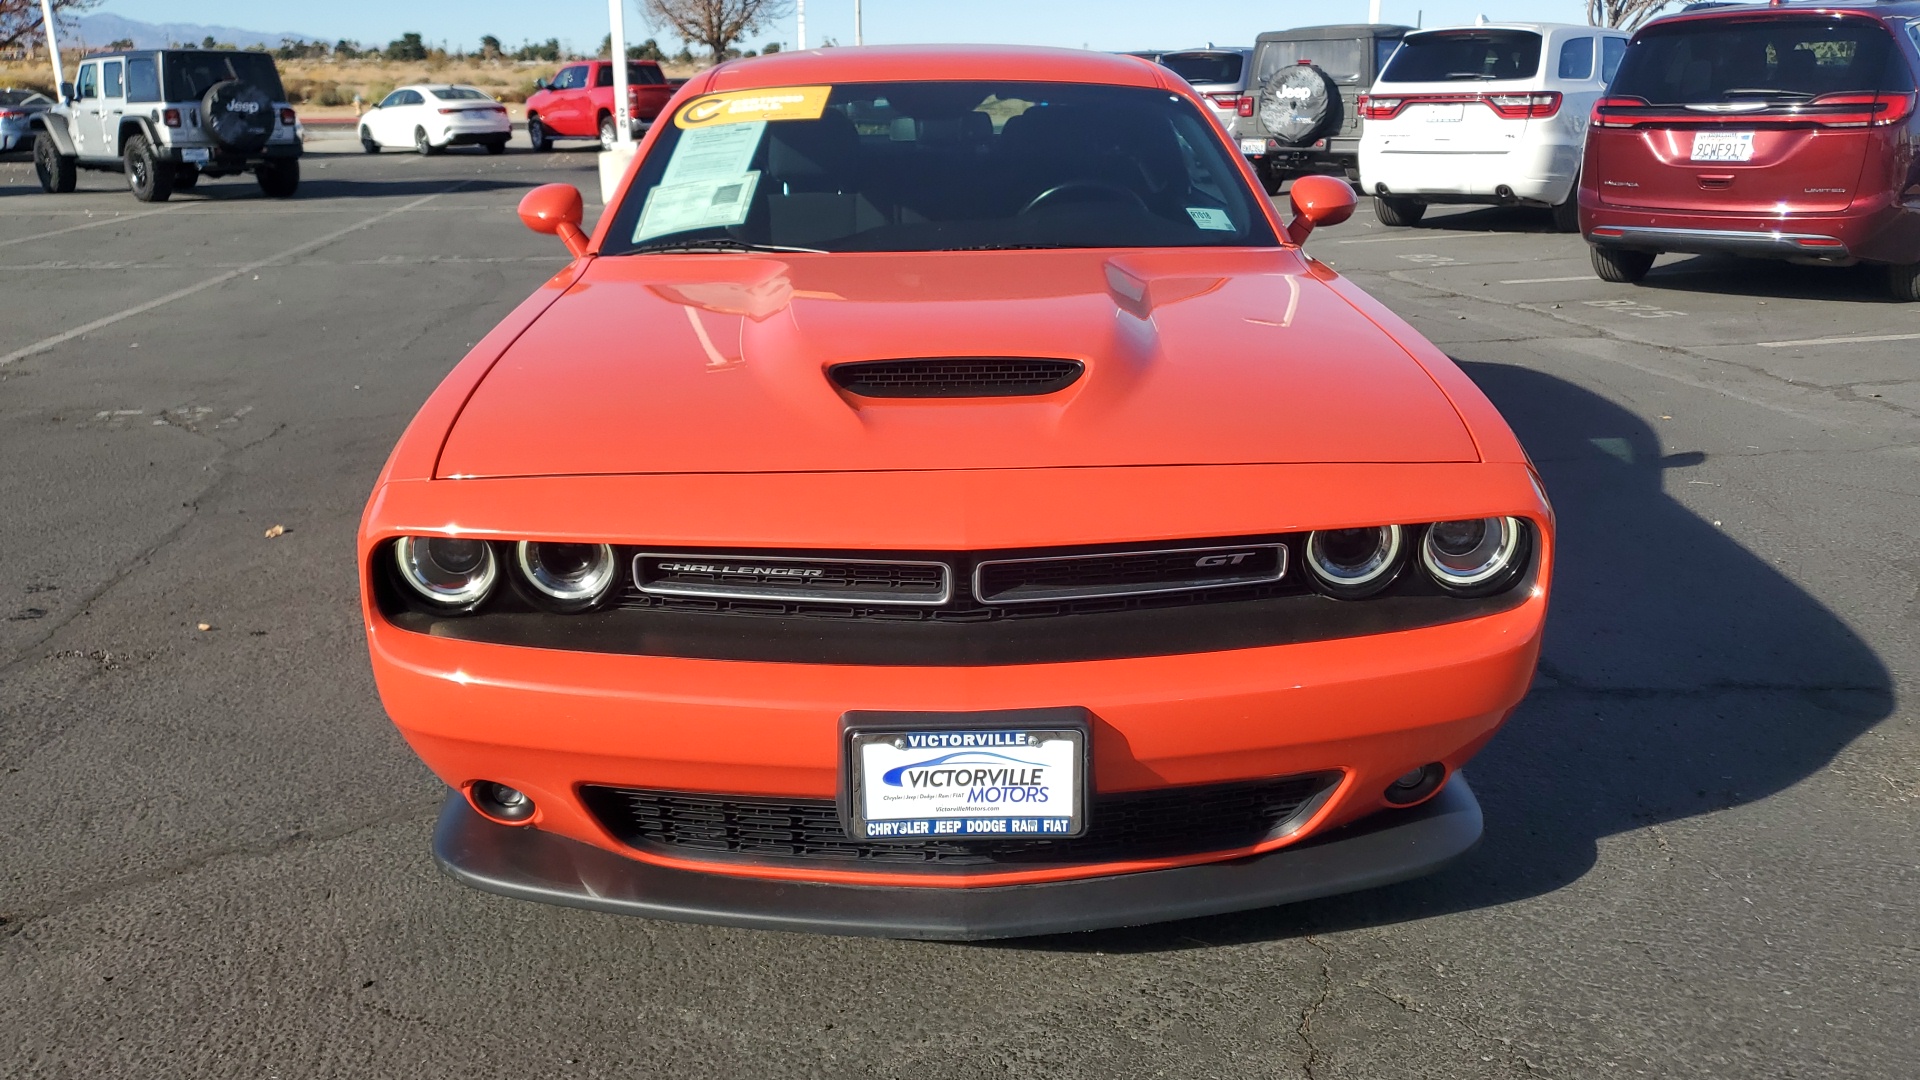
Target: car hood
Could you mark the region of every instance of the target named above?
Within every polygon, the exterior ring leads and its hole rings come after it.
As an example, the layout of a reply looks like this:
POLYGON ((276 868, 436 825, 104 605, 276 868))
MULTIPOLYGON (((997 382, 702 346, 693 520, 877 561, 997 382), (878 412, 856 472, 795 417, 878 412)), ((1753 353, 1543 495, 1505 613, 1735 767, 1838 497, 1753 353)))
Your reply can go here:
POLYGON ((1110 466, 1477 461, 1474 440, 1448 399, 1406 350, 1323 283, 1297 252, 1275 251, 1069 251, 761 256, 663 255, 600 258, 503 354, 476 389, 444 441, 435 475, 469 477, 663 473, 899 471, 1110 466), (841 362, 926 357, 1041 357, 1080 360, 1086 373, 1067 389, 1047 396, 925 400, 861 398, 836 389, 824 369, 841 362))

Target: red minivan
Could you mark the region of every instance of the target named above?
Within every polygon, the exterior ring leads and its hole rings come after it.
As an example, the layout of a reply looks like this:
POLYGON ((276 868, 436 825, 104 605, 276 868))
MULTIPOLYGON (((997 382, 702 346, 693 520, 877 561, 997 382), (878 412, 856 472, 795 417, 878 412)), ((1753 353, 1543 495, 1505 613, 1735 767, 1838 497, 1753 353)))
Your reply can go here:
POLYGON ((1599 277, 1628 284, 1644 277, 1660 253, 1724 253, 1838 265, 1883 264, 1896 299, 1920 301, 1920 163, 1917 159, 1916 72, 1920 64, 1920 1, 1835 7, 1789 4, 1711 8, 1654 21, 1637 32, 1607 93, 1593 110, 1579 195, 1581 224, 1599 277))

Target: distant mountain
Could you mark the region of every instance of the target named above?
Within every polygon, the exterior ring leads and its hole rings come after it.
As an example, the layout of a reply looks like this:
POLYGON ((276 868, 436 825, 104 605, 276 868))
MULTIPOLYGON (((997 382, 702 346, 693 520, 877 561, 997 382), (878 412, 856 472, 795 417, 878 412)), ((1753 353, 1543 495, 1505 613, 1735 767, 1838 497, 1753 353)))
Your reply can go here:
POLYGON ((210 35, 216 42, 244 47, 255 45, 278 47, 285 38, 300 41, 316 40, 308 35, 293 33, 268 33, 222 26, 180 23, 147 23, 107 13, 85 14, 71 21, 70 29, 63 27, 63 34, 69 38, 76 35, 90 47, 100 47, 117 40, 130 39, 136 48, 163 48, 173 43, 198 45, 210 35))

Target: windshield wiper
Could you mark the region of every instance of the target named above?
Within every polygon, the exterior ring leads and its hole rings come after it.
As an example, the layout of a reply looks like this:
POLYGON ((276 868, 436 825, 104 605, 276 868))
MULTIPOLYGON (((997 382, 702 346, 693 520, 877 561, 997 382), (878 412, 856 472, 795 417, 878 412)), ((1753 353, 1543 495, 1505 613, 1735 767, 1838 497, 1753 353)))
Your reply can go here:
POLYGON ((1448 74, 1444 77, 1446 81, 1471 80, 1482 81, 1493 80, 1498 77, 1494 75, 1474 72, 1457 72, 1448 74))
POLYGON ((708 238, 710 239, 657 241, 631 248, 621 254, 625 255, 661 253, 826 253, 825 249, 748 243, 730 238, 708 238))
POLYGON ((1748 96, 1761 96, 1791 98, 1802 100, 1810 100, 1817 96, 1813 93, 1774 88, 1735 88, 1722 91, 1723 97, 1748 96))

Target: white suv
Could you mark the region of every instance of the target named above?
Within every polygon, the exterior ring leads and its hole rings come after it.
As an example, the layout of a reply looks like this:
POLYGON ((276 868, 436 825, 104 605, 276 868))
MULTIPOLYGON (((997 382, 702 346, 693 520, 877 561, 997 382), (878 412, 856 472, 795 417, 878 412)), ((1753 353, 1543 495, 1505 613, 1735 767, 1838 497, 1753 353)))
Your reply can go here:
POLYGON ((1359 159, 1362 190, 1375 195, 1378 220, 1387 225, 1414 225, 1433 202, 1549 206, 1561 231, 1578 230, 1577 181, 1590 111, 1620 63, 1630 36, 1625 32, 1581 25, 1534 23, 1504 23, 1410 32, 1358 107, 1364 124, 1359 159))

